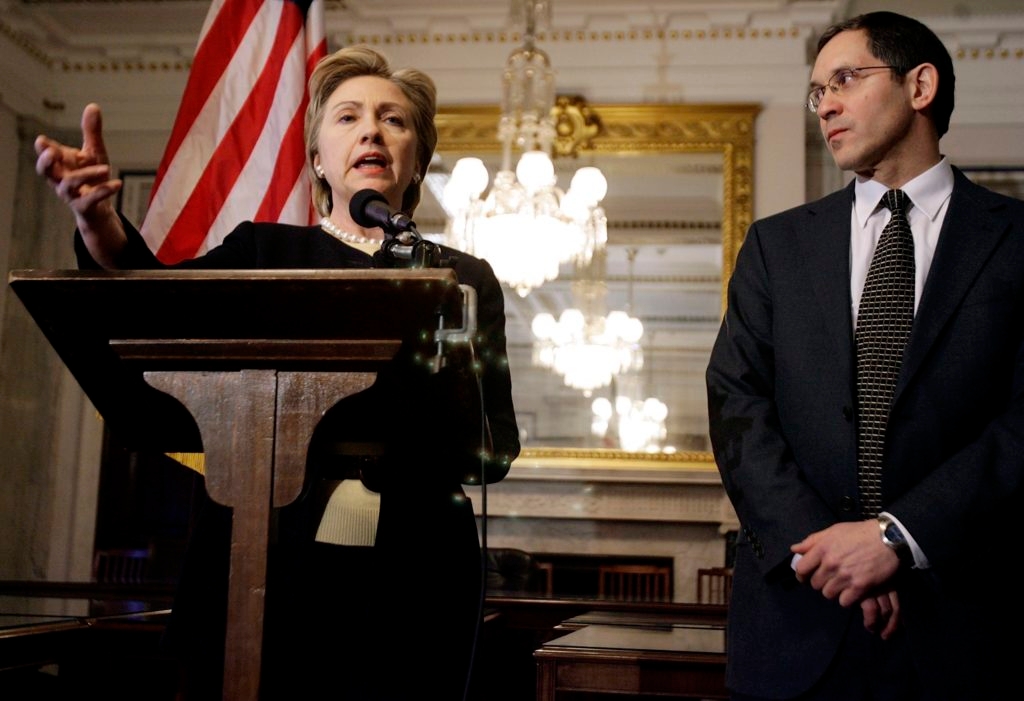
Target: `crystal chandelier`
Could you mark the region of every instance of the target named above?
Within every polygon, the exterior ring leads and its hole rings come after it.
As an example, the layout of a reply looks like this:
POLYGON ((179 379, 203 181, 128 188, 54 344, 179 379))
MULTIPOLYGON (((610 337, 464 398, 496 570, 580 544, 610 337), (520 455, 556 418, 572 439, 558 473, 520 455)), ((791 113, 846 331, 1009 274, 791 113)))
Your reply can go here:
POLYGON ((570 262, 585 263, 607 240, 606 218, 600 204, 607 191, 607 181, 598 168, 581 167, 572 178, 568 191, 560 190, 550 152, 557 132, 552 112, 555 101, 554 73, 547 54, 534 46, 538 21, 550 22, 551 0, 512 0, 512 20, 526 22, 522 46, 509 55, 502 77, 503 86, 502 111, 497 132, 502 151, 502 163, 486 196, 489 172, 480 158, 462 158, 456 163, 444 189, 443 204, 449 215, 446 233, 451 246, 488 260, 498 278, 524 296, 536 287, 558 276, 560 264, 570 262), (517 165, 512 169, 513 149, 523 151, 517 165))
MULTIPOLYGON (((589 395, 593 390, 609 385, 616 376, 643 368, 643 354, 640 343, 644 328, 639 319, 619 310, 605 314, 607 291, 605 271, 606 249, 596 250, 587 265, 576 265, 577 276, 573 283, 574 298, 578 306, 565 309, 557 320, 549 312, 535 315, 531 327, 534 335, 533 364, 552 369, 563 377, 564 383, 589 395)), ((630 249, 630 297, 632 297, 632 267, 637 249, 630 249)))

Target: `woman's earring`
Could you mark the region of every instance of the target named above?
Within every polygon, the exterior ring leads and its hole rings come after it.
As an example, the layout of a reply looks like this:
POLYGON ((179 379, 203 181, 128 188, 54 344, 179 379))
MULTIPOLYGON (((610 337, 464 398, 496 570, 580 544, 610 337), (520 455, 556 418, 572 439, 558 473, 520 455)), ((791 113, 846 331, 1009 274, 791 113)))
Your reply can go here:
POLYGON ((319 178, 324 179, 325 177, 325 173, 322 167, 318 164, 314 167, 314 169, 316 174, 319 178))
POLYGON ((417 172, 416 171, 413 175, 412 180, 414 184, 419 184, 421 181, 421 175, 417 172))

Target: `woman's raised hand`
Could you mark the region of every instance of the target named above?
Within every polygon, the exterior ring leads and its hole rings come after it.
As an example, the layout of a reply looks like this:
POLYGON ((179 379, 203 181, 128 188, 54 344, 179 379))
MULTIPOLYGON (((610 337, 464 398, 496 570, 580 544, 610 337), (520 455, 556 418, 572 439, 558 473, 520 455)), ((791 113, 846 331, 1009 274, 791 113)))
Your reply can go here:
POLYGON ((59 197, 69 205, 76 214, 85 214, 98 203, 119 191, 122 184, 121 180, 110 178, 111 168, 102 135, 102 115, 98 105, 91 103, 84 108, 81 124, 84 145, 80 148, 69 147, 40 134, 35 141, 35 149, 37 154, 36 171, 47 179, 59 197))
POLYGON ((91 103, 84 108, 81 123, 83 142, 81 148, 68 146, 40 134, 34 142, 37 155, 36 171, 47 180, 59 198, 67 204, 75 214, 76 222, 86 244, 96 261, 105 267, 114 267, 113 258, 124 246, 125 234, 111 197, 122 188, 122 180, 111 177, 111 168, 102 135, 102 114, 98 105, 91 103))

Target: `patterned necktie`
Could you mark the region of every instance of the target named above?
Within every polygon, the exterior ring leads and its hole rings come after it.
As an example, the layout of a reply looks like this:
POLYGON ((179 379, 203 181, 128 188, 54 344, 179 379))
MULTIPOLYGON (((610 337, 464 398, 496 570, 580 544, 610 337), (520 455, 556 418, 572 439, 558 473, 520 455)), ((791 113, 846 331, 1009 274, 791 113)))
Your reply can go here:
POLYGON ((906 212, 908 202, 906 194, 900 190, 888 190, 881 201, 893 214, 882 232, 870 265, 860 303, 855 336, 857 356, 858 446, 858 478, 862 515, 872 519, 881 509, 881 475, 886 426, 905 347, 911 330, 914 312, 915 284, 914 243, 906 212))

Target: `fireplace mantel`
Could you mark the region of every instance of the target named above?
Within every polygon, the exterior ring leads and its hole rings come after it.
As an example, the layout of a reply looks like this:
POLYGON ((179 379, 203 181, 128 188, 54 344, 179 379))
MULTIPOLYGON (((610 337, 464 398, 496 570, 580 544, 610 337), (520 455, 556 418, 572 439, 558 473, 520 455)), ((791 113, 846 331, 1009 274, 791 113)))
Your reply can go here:
MULTIPOLYGON (((486 522, 480 522, 489 547, 512 547, 535 553, 584 554, 588 555, 673 557, 676 601, 695 601, 697 568, 725 565, 725 538, 739 526, 714 465, 665 468, 656 465, 620 466, 596 464, 584 465, 533 464, 516 461, 505 479, 486 488, 486 522)), ((485 500, 481 487, 467 488, 479 517, 484 512, 485 500)))

